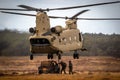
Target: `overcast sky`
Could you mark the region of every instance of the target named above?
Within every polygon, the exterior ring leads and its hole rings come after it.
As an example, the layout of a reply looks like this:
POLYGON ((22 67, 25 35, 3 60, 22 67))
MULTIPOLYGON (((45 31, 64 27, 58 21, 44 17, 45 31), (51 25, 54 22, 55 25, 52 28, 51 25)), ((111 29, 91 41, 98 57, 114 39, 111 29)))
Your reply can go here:
MULTIPOLYGON (((16 6, 22 4, 27 5, 38 8, 49 8, 64 7, 75 6, 89 4, 97 3, 102 2, 117 1, 115 0, 0 0, 0 7, 3 8, 20 8, 16 6)), ((99 6, 83 8, 69 10, 59 11, 51 11, 47 13, 50 16, 66 16, 70 17, 77 13, 77 12, 81 11, 85 9, 89 9, 91 10, 77 17, 81 18, 85 17, 94 18, 120 18, 120 3, 117 4, 114 4, 99 6)), ((81 32, 86 33, 84 32, 95 33, 101 33, 110 34, 115 33, 120 34, 120 20, 118 21, 87 21, 79 20, 78 23, 78 28, 79 28, 81 32)), ((0 29, 8 28, 9 29, 16 29, 20 31, 29 31, 27 30, 31 27, 35 27, 35 17, 30 17, 26 16, 16 15, 6 14, 0 13, 0 29)), ((59 19, 50 19, 51 21, 51 27, 58 25, 62 25, 64 28, 65 24, 65 20, 59 19)), ((36 12, 26 12, 24 13, 30 13, 36 14, 36 12)))

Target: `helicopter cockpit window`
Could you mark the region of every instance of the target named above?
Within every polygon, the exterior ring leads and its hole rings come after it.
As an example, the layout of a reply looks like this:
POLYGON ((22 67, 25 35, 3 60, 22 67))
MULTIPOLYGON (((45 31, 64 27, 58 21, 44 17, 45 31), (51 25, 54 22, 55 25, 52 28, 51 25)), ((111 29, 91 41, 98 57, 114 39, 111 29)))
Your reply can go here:
POLYGON ((70 28, 71 28, 71 24, 67 26, 69 27, 70 28))
POLYGON ((45 45, 49 45, 50 43, 47 39, 41 38, 39 39, 30 39, 30 43, 33 44, 38 44, 39 45, 40 44, 45 45))

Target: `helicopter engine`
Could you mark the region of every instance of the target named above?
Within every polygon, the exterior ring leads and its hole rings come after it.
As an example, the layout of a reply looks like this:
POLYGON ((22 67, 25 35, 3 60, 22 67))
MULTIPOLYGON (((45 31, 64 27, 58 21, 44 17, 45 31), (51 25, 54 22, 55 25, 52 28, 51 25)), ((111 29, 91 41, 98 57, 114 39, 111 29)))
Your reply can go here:
POLYGON ((54 33, 59 34, 63 31, 62 26, 56 26, 52 28, 51 27, 51 32, 54 33))
POLYGON ((29 28, 29 32, 31 33, 35 33, 36 32, 35 28, 29 28))

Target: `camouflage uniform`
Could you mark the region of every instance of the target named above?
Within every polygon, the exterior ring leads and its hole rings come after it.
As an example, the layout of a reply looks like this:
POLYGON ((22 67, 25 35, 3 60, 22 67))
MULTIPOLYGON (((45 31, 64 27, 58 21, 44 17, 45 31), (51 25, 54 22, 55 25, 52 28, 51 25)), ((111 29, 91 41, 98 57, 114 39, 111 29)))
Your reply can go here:
POLYGON ((60 71, 60 69, 57 62, 56 61, 52 61, 53 65, 52 63, 53 69, 51 70, 55 72, 53 73, 59 73, 60 71))
POLYGON ((64 70, 64 74, 66 74, 66 71, 65 71, 67 64, 64 62, 62 61, 58 64, 61 64, 62 69, 61 70, 61 75, 64 70))
POLYGON ((69 61, 69 74, 73 74, 73 65, 71 61, 69 61))

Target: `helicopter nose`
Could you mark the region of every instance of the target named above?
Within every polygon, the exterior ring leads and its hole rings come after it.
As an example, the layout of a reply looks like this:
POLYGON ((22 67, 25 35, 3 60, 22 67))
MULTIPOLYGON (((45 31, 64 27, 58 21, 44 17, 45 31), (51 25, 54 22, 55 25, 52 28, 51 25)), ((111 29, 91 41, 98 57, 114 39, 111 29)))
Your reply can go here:
POLYGON ((31 45, 36 46, 46 46, 50 45, 50 43, 48 39, 44 38, 32 38, 34 39, 30 39, 30 41, 31 45))

